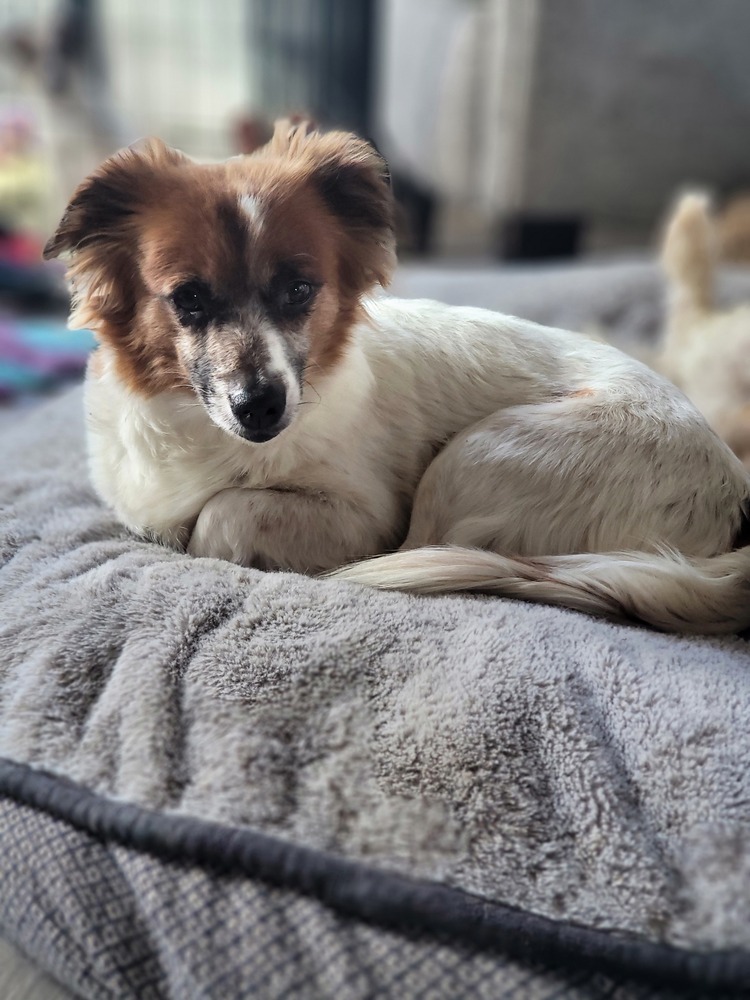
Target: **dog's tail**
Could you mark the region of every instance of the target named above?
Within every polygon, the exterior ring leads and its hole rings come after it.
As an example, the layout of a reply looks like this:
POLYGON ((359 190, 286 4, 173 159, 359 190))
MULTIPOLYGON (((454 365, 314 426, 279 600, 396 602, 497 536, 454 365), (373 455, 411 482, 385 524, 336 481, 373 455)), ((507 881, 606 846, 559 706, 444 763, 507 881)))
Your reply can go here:
POLYGON ((436 546, 401 551, 360 562, 328 574, 328 578, 359 583, 379 588, 427 595, 470 590, 561 606, 618 621, 640 622, 665 631, 706 634, 733 633, 750 627, 750 547, 714 557, 691 559, 672 552, 580 554, 532 558, 510 557, 487 551, 449 546, 436 546))
POLYGON ((714 274, 716 255, 716 241, 709 196, 703 192, 692 191, 683 194, 678 200, 667 224, 662 249, 662 263, 669 282, 667 337, 678 341, 687 330, 713 308, 714 296, 714 274))

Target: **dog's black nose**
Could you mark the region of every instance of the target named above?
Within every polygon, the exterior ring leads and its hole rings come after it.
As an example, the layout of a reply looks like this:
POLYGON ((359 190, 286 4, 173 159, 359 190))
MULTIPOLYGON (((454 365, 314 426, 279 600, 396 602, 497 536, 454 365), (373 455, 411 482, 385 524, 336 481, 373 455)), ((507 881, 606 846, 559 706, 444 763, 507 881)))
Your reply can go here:
POLYGON ((232 412, 245 431, 245 436, 253 441, 262 442, 275 436, 286 407, 286 388, 280 381, 257 386, 247 386, 243 391, 233 394, 230 399, 232 412))

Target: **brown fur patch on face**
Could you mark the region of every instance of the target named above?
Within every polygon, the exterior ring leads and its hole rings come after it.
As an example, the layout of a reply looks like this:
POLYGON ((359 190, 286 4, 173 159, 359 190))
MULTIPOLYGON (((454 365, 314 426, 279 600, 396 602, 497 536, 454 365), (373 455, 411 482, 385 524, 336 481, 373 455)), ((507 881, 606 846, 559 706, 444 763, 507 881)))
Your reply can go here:
POLYGON ((308 266, 320 285, 308 327, 310 339, 309 359, 312 373, 333 367, 343 353, 350 331, 359 317, 361 296, 376 283, 387 284, 395 264, 393 205, 385 164, 369 144, 352 135, 337 132, 320 135, 307 124, 285 121, 278 122, 271 142, 252 157, 229 162, 237 173, 237 185, 246 187, 260 207, 261 227, 255 244, 261 269, 264 262, 268 273, 273 267, 273 261, 299 261, 303 271, 308 266))
POLYGON ((261 288, 270 287, 281 266, 288 268, 315 286, 316 294, 309 313, 304 317, 285 321, 283 317, 277 318, 275 324, 283 333, 286 327, 299 328, 302 319, 308 341, 307 360, 312 373, 327 369, 337 361, 344 349, 352 326, 358 315, 360 292, 348 286, 342 278, 340 252, 341 236, 337 222, 331 216, 315 189, 307 183, 298 184, 291 183, 280 190, 260 191, 257 197, 262 208, 258 233, 253 240, 252 269, 254 283, 261 288))
POLYGON ((395 260, 392 233, 392 202, 383 163, 368 143, 343 133, 320 134, 286 126, 258 153, 213 165, 200 165, 156 142, 137 150, 127 150, 110 159, 79 188, 45 254, 51 257, 68 250, 74 255, 69 272, 78 299, 77 318, 115 350, 119 376, 133 389, 147 395, 188 386, 198 350, 169 299, 180 283, 198 280, 209 290, 217 310, 216 323, 236 332, 235 347, 217 337, 206 363, 213 365, 220 348, 224 367, 241 367, 253 335, 263 322, 270 322, 315 371, 328 369, 339 359, 359 313, 361 295, 377 282, 387 283, 395 260), (284 272, 311 283, 317 291, 309 307, 297 315, 279 309, 273 294, 284 272), (241 199, 250 197, 257 208, 254 218, 241 210, 241 199))
POLYGON ((146 336, 139 313, 150 306, 138 264, 139 231, 142 219, 152 199, 171 174, 189 162, 183 155, 152 139, 114 155, 81 184, 73 196, 55 233, 45 246, 44 255, 48 259, 68 252, 72 257, 68 270, 73 293, 72 326, 93 328, 101 342, 114 346, 119 375, 134 389, 166 383, 168 371, 172 371, 174 359, 165 338, 146 336))

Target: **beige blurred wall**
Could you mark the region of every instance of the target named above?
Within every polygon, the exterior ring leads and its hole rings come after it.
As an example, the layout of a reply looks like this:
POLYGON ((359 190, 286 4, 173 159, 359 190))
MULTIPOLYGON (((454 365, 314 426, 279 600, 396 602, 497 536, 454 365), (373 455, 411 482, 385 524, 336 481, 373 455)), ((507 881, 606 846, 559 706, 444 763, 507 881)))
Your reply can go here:
POLYGON ((579 213, 589 221, 589 249, 648 244, 677 187, 687 184, 702 184, 719 193, 750 187, 750 1, 740 0, 543 0, 540 10, 526 150, 522 202, 527 211, 550 215, 579 213))
MULTIPOLYGON (((20 63, 6 47, 0 56, 0 116, 18 112, 32 120, 39 137, 38 154, 46 170, 44 187, 33 213, 34 227, 46 232, 55 224, 74 188, 102 159, 121 146, 153 133, 195 156, 208 159, 221 158, 236 152, 231 133, 236 118, 253 104, 248 59, 248 0, 99 0, 99 23, 108 65, 109 87, 91 86, 87 79, 74 76, 72 89, 64 96, 51 96, 45 89, 39 66, 20 63)), ((33 39, 41 52, 48 43, 60 5, 56 0, 0 0, 0 43, 20 30, 33 39)))
POLYGON ((251 82, 248 67, 248 0, 109 0, 102 0, 101 9, 106 45, 110 55, 113 96, 130 138, 153 133, 197 156, 220 157, 233 153, 230 136, 232 120, 252 103, 251 82))

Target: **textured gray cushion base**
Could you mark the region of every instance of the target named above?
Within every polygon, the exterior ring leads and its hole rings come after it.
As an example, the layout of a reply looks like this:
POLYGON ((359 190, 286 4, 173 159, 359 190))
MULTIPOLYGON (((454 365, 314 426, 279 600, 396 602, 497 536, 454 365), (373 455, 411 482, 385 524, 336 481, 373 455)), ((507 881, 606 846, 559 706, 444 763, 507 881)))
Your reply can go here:
MULTIPOLYGON (((435 881, 557 919, 622 930, 695 950, 750 948, 750 905, 744 888, 750 866, 750 737, 750 651, 743 640, 683 639, 602 623, 571 612, 492 599, 464 597, 417 599, 199 560, 130 539, 96 500, 87 482, 78 393, 72 393, 2 433, 0 613, 0 755, 69 776, 97 792, 166 812, 242 825, 381 868, 435 881)), ((594 310, 580 322, 607 321, 606 282, 629 302, 642 284, 645 300, 654 303, 655 274, 614 269, 588 278, 594 310)), ((555 301, 565 299, 565 274, 542 278, 500 288, 505 310, 522 314, 535 286, 536 308, 554 321, 555 301)), ((123 923, 105 921, 80 932, 89 952, 106 935, 114 972, 123 923)), ((3 932, 33 952, 35 927, 12 908, 3 916, 3 932)), ((102 882, 123 871, 120 848, 90 862, 105 865, 102 882)), ((20 820, 15 805, 0 830, 0 857, 20 820)), ((161 862, 144 860, 156 894, 174 892, 159 876, 161 862)), ((171 986, 163 955, 155 945, 151 956, 172 996, 187 996, 171 986)), ((188 975, 190 948, 173 961, 188 975)), ((143 936, 160 941, 156 915, 143 936)), ((192 908, 184 906, 178 916, 188 927, 192 908)), ((40 870, 29 849, 26 872, 40 870)), ((586 281, 574 288, 579 310, 586 281)))
POLYGON ((242 877, 211 875, 195 865, 166 863, 141 852, 119 847, 106 847, 70 827, 23 806, 0 802, 0 826, 6 829, 0 863, 4 891, 0 900, 0 929, 11 928, 21 943, 76 993, 93 1000, 130 997, 145 1000, 208 997, 217 1000, 262 997, 340 998, 350 1000, 381 997, 482 998, 537 1000, 562 996, 587 1000, 609 997, 631 1000, 659 997, 665 1000, 682 995, 585 971, 555 972, 422 935, 391 932, 337 914, 315 900, 242 877))

